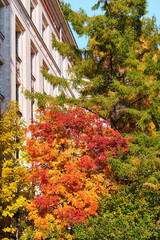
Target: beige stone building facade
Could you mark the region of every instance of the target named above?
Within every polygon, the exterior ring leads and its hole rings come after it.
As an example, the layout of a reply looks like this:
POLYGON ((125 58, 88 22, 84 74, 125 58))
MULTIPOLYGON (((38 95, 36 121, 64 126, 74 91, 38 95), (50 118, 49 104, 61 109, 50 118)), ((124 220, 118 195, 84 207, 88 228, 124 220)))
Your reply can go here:
POLYGON ((34 106, 32 105, 31 100, 25 98, 24 94, 22 92, 22 88, 31 91, 46 92, 44 93, 53 95, 56 94, 56 90, 44 79, 39 69, 43 67, 50 73, 54 74, 56 76, 62 76, 69 78, 67 70, 71 65, 71 64, 68 60, 61 57, 58 52, 53 49, 52 50, 51 35, 54 34, 59 42, 61 41, 76 45, 76 43, 72 33, 66 21, 60 8, 58 0, 0 0, 0 107, 5 109, 9 100, 17 100, 20 106, 20 110, 25 120, 29 123, 33 115, 34 106))

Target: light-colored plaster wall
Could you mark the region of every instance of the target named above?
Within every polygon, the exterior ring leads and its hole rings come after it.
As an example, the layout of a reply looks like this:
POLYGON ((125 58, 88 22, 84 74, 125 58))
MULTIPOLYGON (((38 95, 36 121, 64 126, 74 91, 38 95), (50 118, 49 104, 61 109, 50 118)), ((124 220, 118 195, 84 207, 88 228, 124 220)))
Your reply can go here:
MULTIPOLYGON (((10 0, 9 5, 2 8, 0 8, 0 31, 4 34, 5 38, 4 43, 4 64, 0 66, 0 93, 5 97, 4 104, 5 106, 9 100, 16 100, 16 32, 16 18, 21 23, 22 29, 20 40, 21 43, 20 48, 20 57, 22 61, 20 65, 20 78, 21 90, 23 87, 23 90, 27 89, 31 92, 31 42, 32 42, 37 51, 35 58, 35 62, 36 62, 34 71, 35 75, 35 91, 43 93, 43 77, 40 71, 40 67, 43 66, 44 60, 49 69, 49 73, 51 73, 57 76, 60 76, 61 62, 59 53, 52 49, 51 42, 51 34, 55 34, 58 41, 59 37, 52 22, 47 13, 43 5, 40 0, 39 0, 34 11, 34 24, 30 19, 28 14, 30 14, 30 0, 10 0), (48 25, 45 32, 45 40, 42 39, 42 13, 47 21, 48 25)), ((20 105, 20 109, 25 120, 29 124, 31 116, 31 100, 25 98, 24 94, 20 93, 19 103, 20 105)), ((54 93, 53 87, 47 82, 45 82, 47 94, 53 95, 54 93)), ((68 73, 66 73, 67 68, 69 63, 66 58, 63 62, 63 75, 68 77, 68 73)))

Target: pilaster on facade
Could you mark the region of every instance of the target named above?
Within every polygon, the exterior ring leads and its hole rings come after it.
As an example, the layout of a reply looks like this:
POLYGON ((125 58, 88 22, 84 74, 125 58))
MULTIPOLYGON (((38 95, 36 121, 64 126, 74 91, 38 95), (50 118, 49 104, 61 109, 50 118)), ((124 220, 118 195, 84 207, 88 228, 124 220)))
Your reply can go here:
POLYGON ((4 62, 4 40, 5 38, 1 32, 0 33, 0 64, 1 66, 4 62))

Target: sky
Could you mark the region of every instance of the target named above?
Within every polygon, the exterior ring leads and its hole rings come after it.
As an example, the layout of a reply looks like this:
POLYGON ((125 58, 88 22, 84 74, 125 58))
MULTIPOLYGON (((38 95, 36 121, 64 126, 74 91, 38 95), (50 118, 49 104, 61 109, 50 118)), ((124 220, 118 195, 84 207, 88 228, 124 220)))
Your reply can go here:
MULTIPOLYGON (((72 8, 74 11, 78 11, 80 7, 81 8, 84 9, 86 13, 90 16, 92 16, 97 13, 96 12, 91 10, 91 7, 98 1, 96 0, 62 0, 66 3, 70 3, 72 8)), ((147 10, 148 12, 147 16, 150 17, 155 16, 157 20, 157 25, 160 26, 160 0, 148 0, 148 6, 147 10)), ((82 38, 78 38, 74 32, 74 36, 78 45, 78 47, 82 49, 86 47, 87 41, 88 40, 84 37, 82 38)))

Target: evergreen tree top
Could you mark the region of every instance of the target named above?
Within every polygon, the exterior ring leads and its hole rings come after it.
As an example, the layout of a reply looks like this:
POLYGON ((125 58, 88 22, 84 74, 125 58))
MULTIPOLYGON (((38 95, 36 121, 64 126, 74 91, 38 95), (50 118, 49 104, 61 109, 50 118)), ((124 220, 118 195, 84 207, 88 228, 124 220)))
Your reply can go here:
POLYGON ((80 9, 78 13, 72 10, 69 5, 61 1, 61 5, 65 18, 72 26, 79 36, 87 35, 89 39, 87 47, 84 51, 66 43, 59 43, 53 35, 52 45, 62 56, 66 57, 73 63, 73 67, 69 70, 71 78, 70 81, 53 76, 49 76, 43 71, 44 75, 49 82, 53 82, 55 86, 61 86, 61 95, 54 99, 54 103, 60 104, 77 105, 90 111, 98 113, 102 118, 110 118, 112 127, 120 131, 125 132, 137 130, 150 132, 159 129, 160 115, 159 99, 160 97, 160 86, 159 82, 160 72, 160 50, 159 52, 160 37, 155 18, 150 19, 145 17, 147 4, 146 0, 108 0, 103 1, 99 1, 93 6, 93 10, 98 8, 102 8, 102 14, 97 16, 88 17, 84 10, 80 9), (71 93, 69 97, 65 95, 65 88, 74 89, 78 92, 78 100, 71 93))

